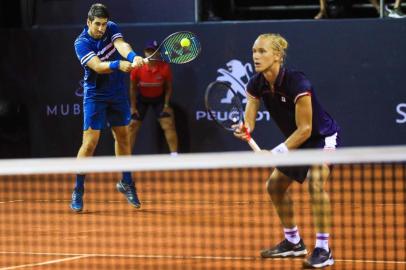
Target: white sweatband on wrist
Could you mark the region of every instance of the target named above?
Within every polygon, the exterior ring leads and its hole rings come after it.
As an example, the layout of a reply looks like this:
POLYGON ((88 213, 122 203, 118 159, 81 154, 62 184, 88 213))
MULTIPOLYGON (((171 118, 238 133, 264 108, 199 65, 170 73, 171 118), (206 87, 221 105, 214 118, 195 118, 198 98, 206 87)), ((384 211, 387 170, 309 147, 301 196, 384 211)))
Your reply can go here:
POLYGON ((274 154, 281 154, 289 152, 289 150, 286 145, 285 143, 282 143, 280 144, 271 150, 271 153, 274 154))

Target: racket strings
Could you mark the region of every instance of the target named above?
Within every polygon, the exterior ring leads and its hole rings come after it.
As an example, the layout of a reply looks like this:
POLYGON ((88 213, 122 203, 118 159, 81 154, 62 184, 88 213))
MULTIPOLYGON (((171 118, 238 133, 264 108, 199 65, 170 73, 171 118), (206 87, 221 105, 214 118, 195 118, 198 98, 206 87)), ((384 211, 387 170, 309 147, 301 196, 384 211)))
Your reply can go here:
POLYGON ((161 54, 162 58, 166 61, 172 63, 180 64, 189 62, 196 58, 199 55, 201 48, 200 42, 194 34, 190 32, 178 32, 173 34, 163 41, 162 45, 161 54), (181 46, 181 39, 187 38, 190 42, 190 46, 181 46))
POLYGON ((206 105, 211 116, 214 120, 225 128, 229 130, 235 130, 235 126, 240 124, 243 120, 243 108, 241 102, 239 98, 234 91, 230 90, 230 87, 226 84, 222 82, 215 82, 206 94, 206 105))

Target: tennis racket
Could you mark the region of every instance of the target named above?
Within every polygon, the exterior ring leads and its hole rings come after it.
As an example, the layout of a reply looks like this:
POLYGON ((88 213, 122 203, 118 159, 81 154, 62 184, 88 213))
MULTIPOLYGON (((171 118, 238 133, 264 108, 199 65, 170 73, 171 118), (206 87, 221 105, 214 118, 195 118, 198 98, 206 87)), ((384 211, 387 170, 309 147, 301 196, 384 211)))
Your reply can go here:
POLYGON ((205 94, 205 104, 207 112, 208 112, 213 120, 221 126, 227 130, 234 132, 238 126, 242 126, 245 132, 248 136, 248 143, 252 150, 257 152, 262 151, 253 139, 252 139, 248 130, 244 126, 244 115, 242 103, 236 92, 232 89, 230 85, 224 82, 220 81, 214 81, 208 85, 205 94))
POLYGON ((186 31, 179 31, 181 32, 176 32, 170 35, 163 40, 155 52, 148 57, 144 58, 144 62, 148 62, 150 60, 154 60, 159 55, 162 60, 169 63, 178 64, 184 64, 189 62, 195 59, 199 55, 201 50, 201 46, 200 42, 194 33, 186 31))

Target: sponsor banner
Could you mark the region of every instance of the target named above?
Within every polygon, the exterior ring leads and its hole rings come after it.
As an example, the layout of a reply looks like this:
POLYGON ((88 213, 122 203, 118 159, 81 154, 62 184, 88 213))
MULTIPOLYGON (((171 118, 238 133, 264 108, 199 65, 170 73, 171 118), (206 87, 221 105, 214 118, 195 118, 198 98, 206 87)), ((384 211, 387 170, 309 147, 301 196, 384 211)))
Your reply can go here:
MULTIPOLYGON (((244 63, 237 59, 232 59, 225 64, 225 68, 221 68, 217 69, 218 76, 214 79, 228 83, 231 87, 237 94, 241 100, 244 106, 247 102, 246 86, 250 78, 254 73, 251 63, 244 63)), ((196 114, 196 121, 211 121, 213 120, 210 115, 206 110, 197 110, 195 116, 196 114)), ((271 120, 269 111, 258 111, 257 121, 269 121, 271 120)), ((232 119, 233 117, 232 113, 224 112, 215 112, 217 119, 232 119)), ((221 101, 221 103, 231 103, 232 96, 229 92, 221 101)))
MULTIPOLYGON (((406 90, 403 83, 406 66, 406 39, 397 38, 406 34, 406 29, 400 21, 356 20, 350 23, 342 21, 331 21, 327 29, 320 23, 305 24, 298 22, 270 22, 234 24, 222 24, 158 25, 126 26, 121 28, 125 38, 139 54, 142 50, 146 40, 162 38, 181 29, 196 32, 202 43, 202 53, 193 62, 182 65, 172 65, 174 91, 172 101, 179 138, 180 152, 200 152, 249 150, 248 145, 215 124, 205 110, 203 93, 210 82, 220 80, 231 84, 245 104, 246 100, 245 88, 249 79, 254 73, 251 56, 252 45, 258 34, 271 31, 285 35, 289 43, 286 65, 303 71, 311 81, 321 102, 327 110, 338 122, 342 129, 341 139, 344 146, 391 145, 406 143, 406 90), (380 46, 366 46, 365 39, 371 44, 380 44, 380 46), (397 42, 381 42, 381 40, 397 40, 397 42), (363 28, 363 36, 359 35, 358 30, 363 28)), ((26 33, 29 37, 32 72, 25 83, 29 87, 23 90, 24 102, 29 105, 31 155, 36 157, 57 156, 76 156, 82 140, 82 87, 83 71, 73 49, 73 42, 82 29, 82 27, 57 29, 41 28, 26 33)), ((134 154, 168 153, 164 136, 152 112, 148 112, 137 139, 134 154)), ((266 110, 261 106, 255 129, 252 135, 260 146, 266 149, 272 148, 284 139, 266 110)), ((114 155, 113 140, 109 130, 104 130, 95 155, 114 155)), ((1 62, 3 73, 0 78, 14 77, 22 71, 6 63, 13 63, 11 48, 3 48, 5 60, 1 62)), ((219 115, 228 119, 233 115, 219 115)), ((15 47, 21 46, 16 42, 15 47)))
POLYGON ((398 114, 396 119, 396 123, 401 124, 406 124, 406 103, 401 103, 396 106, 396 110, 397 114, 398 114))

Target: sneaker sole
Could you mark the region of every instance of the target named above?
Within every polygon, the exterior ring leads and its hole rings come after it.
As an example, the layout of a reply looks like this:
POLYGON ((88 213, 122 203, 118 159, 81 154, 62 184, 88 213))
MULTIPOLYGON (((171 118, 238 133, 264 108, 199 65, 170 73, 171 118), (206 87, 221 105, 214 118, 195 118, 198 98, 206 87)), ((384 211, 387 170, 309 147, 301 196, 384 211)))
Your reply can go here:
POLYGON ((128 203, 134 207, 134 208, 139 209, 141 208, 141 205, 139 204, 135 205, 131 203, 128 203))
POLYGON ((122 187, 121 189, 121 184, 119 188, 118 184, 116 187, 117 191, 124 195, 126 198, 128 203, 135 208, 139 209, 140 207, 141 209, 141 204, 133 204, 129 199, 128 201, 126 194, 125 196, 125 191, 122 187))
POLYGON ((83 208, 78 209, 76 208, 72 208, 74 207, 70 206, 71 210, 76 213, 82 212, 83 208))
POLYGON ((134 204, 130 201, 127 199, 127 202, 132 206, 135 208, 137 208, 137 209, 141 208, 141 204, 134 204))
POLYGON ((318 264, 310 265, 312 264, 310 264, 306 261, 305 261, 303 266, 305 267, 303 268, 323 268, 328 266, 332 266, 334 263, 334 259, 328 259, 328 260, 322 263, 318 264))
MULTIPOLYGON (((139 209, 140 207, 141 209, 141 204, 134 204, 129 200, 127 199, 128 204, 129 204, 135 208, 139 209)), ((126 197, 124 192, 118 191, 125 196, 126 197)))
POLYGON ((261 254, 261 257, 264 258, 279 258, 296 257, 303 257, 307 255, 307 250, 303 250, 301 251, 289 251, 273 255, 269 256, 268 256, 261 254))

